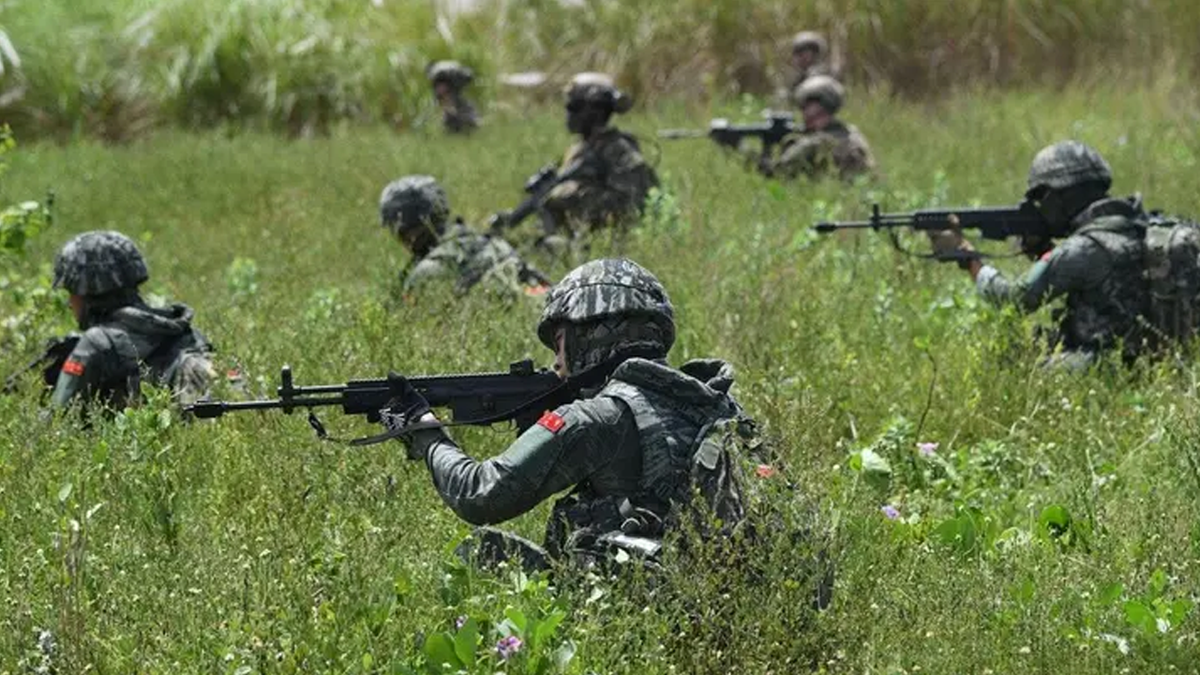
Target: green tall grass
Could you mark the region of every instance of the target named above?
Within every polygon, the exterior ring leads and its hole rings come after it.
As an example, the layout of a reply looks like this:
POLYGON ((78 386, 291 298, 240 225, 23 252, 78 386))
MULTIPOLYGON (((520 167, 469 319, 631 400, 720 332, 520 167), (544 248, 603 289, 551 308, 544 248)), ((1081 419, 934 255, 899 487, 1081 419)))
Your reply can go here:
MULTIPOLYGON (((818 616, 807 611, 806 549, 782 538, 764 541, 767 575, 731 580, 723 569, 685 568, 686 583, 656 589, 598 579, 561 580, 553 589, 501 575, 474 575, 454 566, 449 549, 466 530, 433 494, 425 468, 406 461, 396 444, 354 450, 315 440, 301 417, 265 413, 185 426, 159 401, 82 434, 65 420, 42 421, 33 388, 0 399, 0 661, 12 673, 47 665, 61 672, 424 672, 427 648, 462 615, 492 628, 510 616, 565 616, 552 641, 578 647, 568 672, 1197 672, 1200 469, 1194 360, 1105 369, 1078 378, 1041 370, 1027 339, 1038 321, 981 306, 961 271, 900 256, 874 234, 817 241, 805 229, 816 218, 862 215, 874 198, 890 209, 936 204, 1016 202, 1030 158, 1045 143, 1072 136, 1099 147, 1115 168, 1117 194, 1143 190, 1148 203, 1181 213, 1200 213, 1195 181, 1200 140, 1171 85, 1130 90, 1116 85, 1023 93, 963 92, 937 106, 899 103, 881 94, 860 94, 852 117, 874 144, 886 177, 876 187, 765 183, 705 140, 655 147, 646 131, 689 122, 677 113, 631 116, 670 191, 657 214, 621 250, 659 274, 678 308, 679 340, 670 360, 721 355, 739 368, 737 395, 780 445, 790 477, 819 516, 816 529, 838 569, 833 606, 818 616), (939 443, 927 458, 916 443, 939 443)), ((330 137, 288 143, 271 134, 165 133, 133 146, 25 144, 0 187, 0 204, 57 189, 56 225, 37 239, 13 272, 35 279, 68 235, 96 227, 117 227, 141 241, 152 269, 147 291, 191 303, 219 349, 220 365, 244 369, 251 394, 268 394, 284 362, 304 384, 378 375, 493 369, 522 357, 550 360, 533 333, 537 303, 498 305, 484 296, 404 303, 391 294, 406 256, 375 222, 380 186, 404 173, 430 173, 443 179, 456 210, 474 222, 518 199, 523 178, 570 141, 557 115, 497 121, 469 140, 367 127, 334 130, 330 137)), ((454 432, 471 453, 488 457, 512 440, 506 429, 454 432)), ((65 308, 48 305, 30 334, 46 334, 68 325, 65 308)), ((328 413, 324 422, 342 437, 371 432, 363 422, 328 413)), ((545 508, 508 525, 537 539, 545 508)), ((0 373, 17 366, 30 349, 0 351, 0 373)), ((487 654, 475 673, 502 667, 487 654)), ((736 106, 717 105, 714 114, 743 114, 736 106)), ((595 255, 619 252, 602 241, 595 255)), ((557 276, 570 264, 545 264, 557 276)))
POLYGON ((820 29, 830 36, 835 59, 853 82, 913 96, 934 97, 964 85, 1057 85, 1074 80, 1154 80, 1165 76, 1190 81, 1198 65, 1193 37, 1200 31, 1200 11, 1194 3, 1109 0, 960 0, 855 0, 810 3, 726 0, 605 0, 564 7, 555 0, 485 0, 470 14, 449 15, 427 0, 115 0, 103 3, 72 0, 14 0, 4 5, 0 27, 13 49, 0 49, 0 116, 25 134, 89 134, 113 140, 130 139, 157 125, 229 125, 277 129, 295 135, 320 134, 339 122, 372 122, 407 128, 434 119, 422 68, 432 59, 454 56, 480 72, 476 95, 491 100, 496 73, 534 69, 546 70, 557 84, 583 68, 609 71, 645 102, 659 99, 704 101, 741 93, 766 94, 784 77, 789 36, 801 28, 820 29))

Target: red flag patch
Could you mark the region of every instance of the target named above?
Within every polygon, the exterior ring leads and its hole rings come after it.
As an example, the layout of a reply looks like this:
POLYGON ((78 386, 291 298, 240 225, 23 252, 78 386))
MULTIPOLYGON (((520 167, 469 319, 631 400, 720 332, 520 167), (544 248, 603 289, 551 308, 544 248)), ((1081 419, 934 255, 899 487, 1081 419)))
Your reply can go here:
POLYGON ((77 377, 82 376, 85 370, 85 366, 82 362, 75 359, 68 359, 64 364, 62 368, 62 372, 77 377))
POLYGON ((766 464, 761 464, 756 467, 755 472, 756 476, 763 479, 770 478, 776 475, 777 471, 773 466, 766 464))
POLYGON ((555 434, 562 429, 565 424, 564 418, 552 411, 546 411, 536 424, 555 434))

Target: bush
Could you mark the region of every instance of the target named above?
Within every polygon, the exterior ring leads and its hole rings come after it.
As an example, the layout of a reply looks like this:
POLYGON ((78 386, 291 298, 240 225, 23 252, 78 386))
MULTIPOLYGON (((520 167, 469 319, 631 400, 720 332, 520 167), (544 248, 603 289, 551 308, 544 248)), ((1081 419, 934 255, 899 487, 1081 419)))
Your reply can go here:
POLYGON ((453 57, 470 64, 479 74, 474 95, 489 99, 496 72, 541 69, 557 83, 583 68, 609 71, 644 102, 669 97, 701 102, 740 93, 767 94, 786 74, 786 53, 792 33, 802 28, 823 30, 830 38, 834 60, 853 83, 921 97, 966 85, 1058 84, 1075 78, 1142 77, 1145 72, 1188 77, 1200 63, 1192 44, 1200 28, 1200 4, 1156 2, 1151 9, 1118 0, 1019 1, 858 0, 836 3, 724 0, 599 0, 571 6, 555 0, 483 0, 473 12, 450 15, 425 0, 161 0, 115 0, 107 3, 48 0, 7 7, 0 35, 0 107, 21 133, 88 134, 111 140, 127 140, 160 123, 207 126, 229 123, 266 127, 297 135, 321 134, 340 121, 383 123, 397 127, 418 126, 435 119, 423 70, 431 59, 453 57))

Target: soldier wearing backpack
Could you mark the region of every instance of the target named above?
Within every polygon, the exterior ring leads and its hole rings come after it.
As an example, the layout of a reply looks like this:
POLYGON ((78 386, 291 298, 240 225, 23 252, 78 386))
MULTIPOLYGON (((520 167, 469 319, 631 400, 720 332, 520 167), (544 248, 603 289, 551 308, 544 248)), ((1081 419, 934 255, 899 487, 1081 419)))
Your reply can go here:
POLYGON ((543 547, 492 527, 481 527, 460 547, 459 554, 484 564, 513 559, 529 569, 545 569, 553 559, 595 563, 620 550, 649 562, 655 561, 664 535, 693 514, 693 490, 698 491, 709 515, 719 517, 725 532, 738 527, 744 515, 738 458, 732 457, 730 434, 749 434, 753 427, 729 392, 733 379, 731 366, 720 360, 693 360, 676 369, 665 362, 675 338, 674 311, 664 288, 651 273, 628 259, 602 259, 581 265, 550 290, 537 332, 541 342, 556 355, 555 369, 563 379, 587 375, 598 386, 581 392, 576 400, 546 413, 503 452, 482 462, 467 456, 441 427, 403 433, 407 425, 420 421, 437 424, 425 399, 402 376, 392 375, 394 397, 382 414, 382 424, 405 441, 409 459, 425 461, 441 499, 460 517, 476 526, 491 526, 515 518, 564 490, 572 491, 554 504, 543 547))
MULTIPOLYGON (((1148 217, 1137 199, 1114 199, 1107 194, 1112 182, 1110 167, 1095 149, 1075 141, 1065 141, 1046 147, 1036 154, 1029 171, 1027 196, 1045 220, 1048 234, 1034 242, 1030 237, 1021 246, 1036 262, 1021 278, 1012 281, 994 267, 974 258, 960 262, 975 282, 979 294, 993 304, 1010 304, 1027 313, 1061 297, 1065 298, 1053 347, 1060 349, 1049 361, 1075 370, 1088 368, 1103 351, 1119 348, 1127 362, 1139 354, 1151 337, 1146 317, 1151 311, 1151 297, 1146 275, 1148 217), (1050 239, 1066 237, 1055 247, 1050 239)), ((948 255, 974 250, 958 230, 948 230, 929 234, 936 254, 948 255)))
POLYGON ((118 409, 137 402, 142 379, 171 389, 174 398, 184 404, 204 397, 216 375, 209 357, 212 347, 205 337, 191 326, 192 310, 182 303, 156 309, 145 304, 137 288, 149 278, 146 263, 133 241, 116 231, 92 231, 78 235, 65 244, 55 259, 53 286, 70 292, 69 303, 82 334, 63 364, 52 393, 52 405, 61 409, 79 400, 118 409))

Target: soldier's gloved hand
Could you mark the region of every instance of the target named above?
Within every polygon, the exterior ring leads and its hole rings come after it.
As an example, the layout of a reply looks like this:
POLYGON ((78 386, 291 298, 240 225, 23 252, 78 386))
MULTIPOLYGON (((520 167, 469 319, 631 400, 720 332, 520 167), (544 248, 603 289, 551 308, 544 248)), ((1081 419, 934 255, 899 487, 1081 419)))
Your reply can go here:
POLYGON ((488 229, 494 233, 501 233, 508 225, 510 214, 508 211, 500 211, 490 216, 487 222, 488 229))
MULTIPOLYGON (((420 421, 422 417, 431 411, 431 407, 426 400, 412 385, 405 377, 394 372, 388 374, 388 383, 391 396, 386 407, 380 411, 380 422, 388 431, 395 432, 406 428, 420 421)), ((402 435, 400 440, 404 440, 411 450, 412 444, 402 435)), ((422 457, 414 457, 410 451, 409 455, 410 459, 421 459, 422 457)))
POLYGON ((1045 235, 1028 234, 1030 235, 1023 235, 1020 240, 1020 250, 1031 260, 1037 260, 1053 249, 1054 245, 1052 237, 1045 235))
POLYGON ((963 255, 973 253, 975 249, 970 243, 964 239, 960 231, 949 229, 938 231, 928 231, 928 235, 934 255, 938 258, 945 261, 954 260, 959 262, 961 267, 970 257, 963 255))

